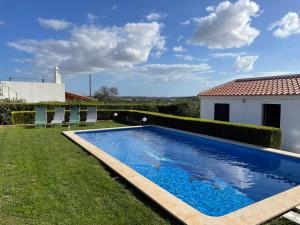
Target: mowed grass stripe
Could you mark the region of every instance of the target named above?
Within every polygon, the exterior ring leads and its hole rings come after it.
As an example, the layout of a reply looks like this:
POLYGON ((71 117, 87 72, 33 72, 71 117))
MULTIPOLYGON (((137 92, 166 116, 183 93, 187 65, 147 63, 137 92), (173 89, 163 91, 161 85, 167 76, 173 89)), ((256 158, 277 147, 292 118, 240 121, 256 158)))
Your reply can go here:
MULTIPOLYGON (((173 224, 177 222, 169 217, 153 204, 139 194, 133 194, 137 190, 132 190, 131 186, 123 182, 119 182, 92 156, 88 154, 60 133, 67 128, 41 128, 35 129, 13 128, 0 128, 0 142, 1 146, 0 155, 0 224, 7 224, 122 224, 173 224)), ((95 128, 121 126, 122 125, 112 122, 99 122, 95 128)), ((79 129, 95 127, 81 127, 79 129)))

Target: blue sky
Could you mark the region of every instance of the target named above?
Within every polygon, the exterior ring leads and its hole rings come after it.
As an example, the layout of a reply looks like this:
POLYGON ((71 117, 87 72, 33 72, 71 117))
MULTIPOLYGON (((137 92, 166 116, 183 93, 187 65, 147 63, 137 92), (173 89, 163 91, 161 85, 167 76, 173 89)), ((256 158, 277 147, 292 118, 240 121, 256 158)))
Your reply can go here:
POLYGON ((44 76, 50 82, 55 65, 59 65, 67 90, 84 94, 88 94, 88 74, 93 73, 93 90, 105 85, 118 87, 121 95, 156 96, 188 96, 195 95, 200 91, 235 78, 283 74, 300 73, 300 65, 298 61, 300 57, 300 0, 282 0, 270 1, 257 0, 221 1, 196 0, 176 1, 172 0, 130 1, 102 1, 90 0, 80 1, 62 0, 42 1, 30 0, 25 1, 9 0, 0 0, 0 80, 7 80, 9 76, 38 79, 44 76))

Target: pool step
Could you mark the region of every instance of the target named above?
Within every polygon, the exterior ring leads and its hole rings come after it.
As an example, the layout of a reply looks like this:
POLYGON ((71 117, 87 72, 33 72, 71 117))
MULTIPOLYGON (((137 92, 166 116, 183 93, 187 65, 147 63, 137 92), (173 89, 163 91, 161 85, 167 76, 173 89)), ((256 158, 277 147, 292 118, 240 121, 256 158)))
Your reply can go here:
POLYGON ((300 205, 296 207, 295 206, 295 211, 299 212, 300 214, 300 205))
MULTIPOLYGON (((286 219, 287 219, 296 223, 296 224, 300 224, 300 214, 296 212, 292 211, 290 211, 281 216, 284 217, 286 219)), ((300 207, 298 206, 297 210, 299 210, 300 207)))

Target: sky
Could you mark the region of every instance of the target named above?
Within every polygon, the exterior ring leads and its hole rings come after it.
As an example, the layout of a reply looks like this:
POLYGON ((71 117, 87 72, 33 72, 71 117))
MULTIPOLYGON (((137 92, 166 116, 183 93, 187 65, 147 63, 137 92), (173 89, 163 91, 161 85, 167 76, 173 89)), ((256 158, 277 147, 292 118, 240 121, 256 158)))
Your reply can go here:
POLYGON ((44 78, 51 83, 55 65, 59 66, 67 90, 84 95, 89 94, 88 74, 92 74, 92 90, 94 91, 105 85, 119 88, 120 95, 129 96, 193 96, 204 90, 233 79, 251 77, 300 73, 300 0, 294 0, 252 0, 225 1, 207 0, 126 0, 87 0, 83 1, 65 0, 0 0, 0 80, 8 80, 10 76, 17 80, 38 80, 44 78))

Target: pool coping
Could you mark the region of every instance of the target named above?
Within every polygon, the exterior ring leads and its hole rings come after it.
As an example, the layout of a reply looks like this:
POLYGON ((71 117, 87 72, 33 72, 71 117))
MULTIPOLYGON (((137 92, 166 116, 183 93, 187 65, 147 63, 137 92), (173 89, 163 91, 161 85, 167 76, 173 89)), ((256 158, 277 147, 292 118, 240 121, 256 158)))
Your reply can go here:
MULTIPOLYGON (((125 127, 121 127, 98 129, 76 130, 70 131, 64 131, 63 134, 89 152, 122 177, 179 220, 188 225, 233 225, 231 224, 242 225, 261 224, 284 213, 300 204, 300 197, 296 198, 296 196, 300 196, 300 186, 295 187, 235 211, 220 217, 215 217, 206 215, 189 205, 134 170, 110 155, 98 147, 94 145, 77 135, 76 132, 84 132, 102 130, 107 130, 135 128, 143 127, 145 126, 127 126, 125 127)), ((230 140, 179 130, 171 128, 153 125, 149 125, 177 131, 211 139, 249 147, 264 151, 266 151, 298 158, 300 158, 300 154, 252 145, 230 140)))

